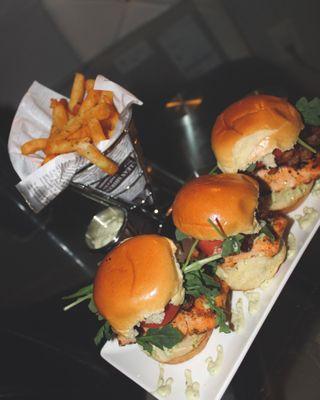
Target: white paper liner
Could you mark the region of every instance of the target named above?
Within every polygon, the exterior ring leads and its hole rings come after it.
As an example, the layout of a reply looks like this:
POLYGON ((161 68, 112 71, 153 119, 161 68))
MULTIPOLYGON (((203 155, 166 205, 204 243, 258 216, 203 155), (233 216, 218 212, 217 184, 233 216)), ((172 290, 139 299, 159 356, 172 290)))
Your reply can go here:
MULTIPOLYGON (((76 153, 61 154, 41 167, 44 155, 41 151, 34 155, 25 156, 21 152, 21 146, 26 142, 32 139, 48 137, 52 123, 50 105, 51 98, 60 99, 65 97, 35 81, 24 96, 19 105, 11 129, 8 144, 9 155, 13 166, 22 181, 16 186, 34 212, 39 212, 61 192, 68 186, 77 172, 90 163, 76 153)), ((129 92, 117 84, 98 74, 94 88, 98 90, 111 90, 114 94, 114 104, 120 115, 112 138, 99 143, 98 148, 102 151, 107 150, 119 137, 131 118, 131 108, 132 104, 142 105, 142 102, 129 92)))

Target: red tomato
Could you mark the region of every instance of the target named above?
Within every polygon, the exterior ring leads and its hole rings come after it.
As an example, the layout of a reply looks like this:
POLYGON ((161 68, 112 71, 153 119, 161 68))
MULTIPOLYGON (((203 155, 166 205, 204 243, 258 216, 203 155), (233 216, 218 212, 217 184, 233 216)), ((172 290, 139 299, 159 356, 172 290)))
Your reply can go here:
POLYGON ((166 325, 173 320, 177 313, 178 313, 180 306, 177 306, 169 303, 165 308, 165 314, 164 318, 162 322, 158 324, 156 323, 147 323, 143 322, 142 325, 143 327, 150 328, 159 328, 166 325))
POLYGON ((222 242, 224 241, 218 240, 211 240, 213 241, 207 240, 200 240, 198 244, 199 249, 208 256, 209 256, 220 253, 222 249, 222 242))
POLYGON ((280 156, 284 153, 279 149, 274 149, 273 153, 276 158, 282 157, 280 156))

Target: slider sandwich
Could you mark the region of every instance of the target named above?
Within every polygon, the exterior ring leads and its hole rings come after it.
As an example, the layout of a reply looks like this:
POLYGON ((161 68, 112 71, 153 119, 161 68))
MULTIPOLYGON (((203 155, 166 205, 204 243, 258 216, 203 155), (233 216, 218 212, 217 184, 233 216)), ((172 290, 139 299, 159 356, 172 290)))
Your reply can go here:
MULTIPOLYGON (((211 140, 212 148, 221 171, 228 173, 244 172, 253 176, 258 180, 265 195, 266 206, 271 210, 291 211, 299 205, 309 193, 316 179, 320 178, 320 154, 311 145, 320 145, 320 131, 310 127, 305 130, 301 115, 295 107, 282 98, 266 95, 253 95, 245 98, 231 105, 220 114, 215 123, 212 130, 211 140), (303 140, 300 135, 303 129, 303 140)), ((311 104, 305 115, 310 115, 310 111, 314 110, 311 104)))
MULTIPOLYGON (((206 262, 210 262, 215 256, 201 262, 184 263, 182 270, 175 257, 176 247, 171 240, 161 236, 152 234, 133 237, 122 242, 107 255, 100 265, 93 284, 68 297, 76 298, 78 294, 83 295, 83 299, 91 299, 89 307, 99 318, 106 319, 98 338, 116 336, 120 345, 139 344, 147 354, 160 362, 173 364, 185 361, 193 357, 204 348, 214 328, 220 325, 220 330, 228 331, 224 310, 227 304, 229 288, 212 273, 205 273, 202 269, 206 262)), ((79 304, 81 298, 72 303, 79 304)), ((69 309, 72 304, 64 308, 69 309)))
POLYGON ((232 290, 248 290, 257 288, 265 281, 273 277, 286 257, 286 248, 283 237, 288 222, 283 216, 269 216, 261 218, 258 211, 259 201, 259 186, 256 180, 244 174, 221 174, 202 176, 195 179, 183 186, 177 194, 172 207, 173 222, 177 229, 177 239, 181 240, 183 254, 191 245, 194 249, 193 257, 198 258, 214 256, 219 257, 211 264, 212 268, 216 268, 216 273, 232 290))

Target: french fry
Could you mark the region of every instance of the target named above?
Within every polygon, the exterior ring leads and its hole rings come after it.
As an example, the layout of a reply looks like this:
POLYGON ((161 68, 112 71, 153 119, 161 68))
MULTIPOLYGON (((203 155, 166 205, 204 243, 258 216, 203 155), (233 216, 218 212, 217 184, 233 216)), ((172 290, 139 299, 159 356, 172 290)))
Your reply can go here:
POLYGON ((83 120, 88 122, 91 119, 95 119, 99 120, 108 119, 110 116, 112 111, 110 106, 106 104, 102 103, 91 108, 84 112, 82 116, 83 120))
POLYGON ((79 109, 78 113, 81 117, 83 115, 92 108, 97 105, 100 99, 100 95, 101 95, 100 91, 91 90, 86 97, 82 103, 79 109))
POLYGON ((68 121, 68 114, 67 109, 65 106, 65 102, 53 99, 51 100, 52 118, 52 123, 53 127, 55 127, 61 130, 62 130, 64 126, 68 121))
POLYGON ((85 86, 86 90, 87 93, 92 90, 94 89, 94 85, 95 81, 94 79, 90 79, 86 80, 85 86))
POLYGON ((82 127, 83 123, 81 118, 78 116, 76 116, 72 118, 65 124, 64 130, 67 132, 72 133, 78 130, 82 127))
POLYGON ((47 155, 56 154, 61 154, 68 153, 76 151, 78 147, 77 146, 81 143, 87 143, 91 141, 91 137, 86 137, 84 138, 79 138, 67 140, 65 139, 56 139, 48 141, 47 145, 45 150, 47 155))
POLYGON ((91 137, 91 132, 88 126, 83 126, 83 127, 76 131, 68 135, 67 140, 74 139, 80 139, 88 137, 91 137))
POLYGON ((101 120, 99 121, 104 133, 106 138, 108 139, 108 138, 112 137, 117 122, 119 117, 117 112, 113 112, 108 119, 101 120))
POLYGON ((95 120, 95 118, 88 121, 88 125, 90 133, 90 135, 94 143, 94 144, 98 144, 100 142, 107 139, 105 135, 102 127, 100 123, 96 118, 95 120))
POLYGON ((77 73, 76 72, 71 92, 69 104, 69 109, 72 113, 74 107, 78 104, 82 102, 84 96, 85 88, 85 78, 83 74, 77 73))
POLYGON ((101 94, 100 98, 100 102, 109 104, 113 105, 113 92, 109 91, 102 91, 101 94))
POLYGON ((110 175, 114 175, 118 171, 118 167, 116 163, 109 158, 102 154, 95 146, 88 142, 80 142, 75 146, 78 154, 88 159, 92 163, 94 164, 105 172, 110 175))
POLYGON ((27 155, 37 153, 35 152, 42 150, 42 151, 46 148, 48 140, 49 139, 43 138, 39 138, 41 139, 33 139, 25 143, 21 146, 21 152, 23 155, 27 155))

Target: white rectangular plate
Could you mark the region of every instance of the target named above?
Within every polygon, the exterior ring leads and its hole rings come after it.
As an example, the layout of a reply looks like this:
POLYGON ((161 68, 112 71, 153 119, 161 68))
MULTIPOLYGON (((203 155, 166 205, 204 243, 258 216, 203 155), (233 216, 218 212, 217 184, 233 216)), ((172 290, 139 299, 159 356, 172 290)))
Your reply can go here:
MULTIPOLYGON (((164 365, 164 378, 173 377, 172 392, 166 399, 174 400, 186 399, 185 391, 186 387, 184 372, 188 367, 192 372, 192 379, 200 383, 200 399, 207 400, 219 400, 225 391, 266 318, 287 281, 317 230, 320 224, 320 217, 305 231, 301 230, 297 221, 293 223, 291 230, 295 237, 297 250, 294 257, 285 261, 276 275, 265 289, 256 289, 260 293, 259 310, 253 315, 248 314, 248 300, 242 292, 234 292, 232 303, 233 309, 239 297, 243 297, 243 307, 245 318, 244 328, 240 331, 227 334, 219 333, 218 329, 214 331, 205 349, 194 358, 184 363, 176 365, 164 365), (216 349, 218 344, 223 345, 224 356, 220 371, 213 376, 209 374, 205 360, 211 355, 214 360, 216 356, 216 349)), ((159 364, 148 356, 136 345, 130 345, 122 347, 118 346, 117 341, 105 343, 100 355, 108 362, 157 398, 163 399, 155 392, 159 375, 159 364)), ((290 217, 299 214, 303 214, 304 207, 314 207, 320 215, 320 198, 312 194, 298 209, 291 213, 290 217)))

